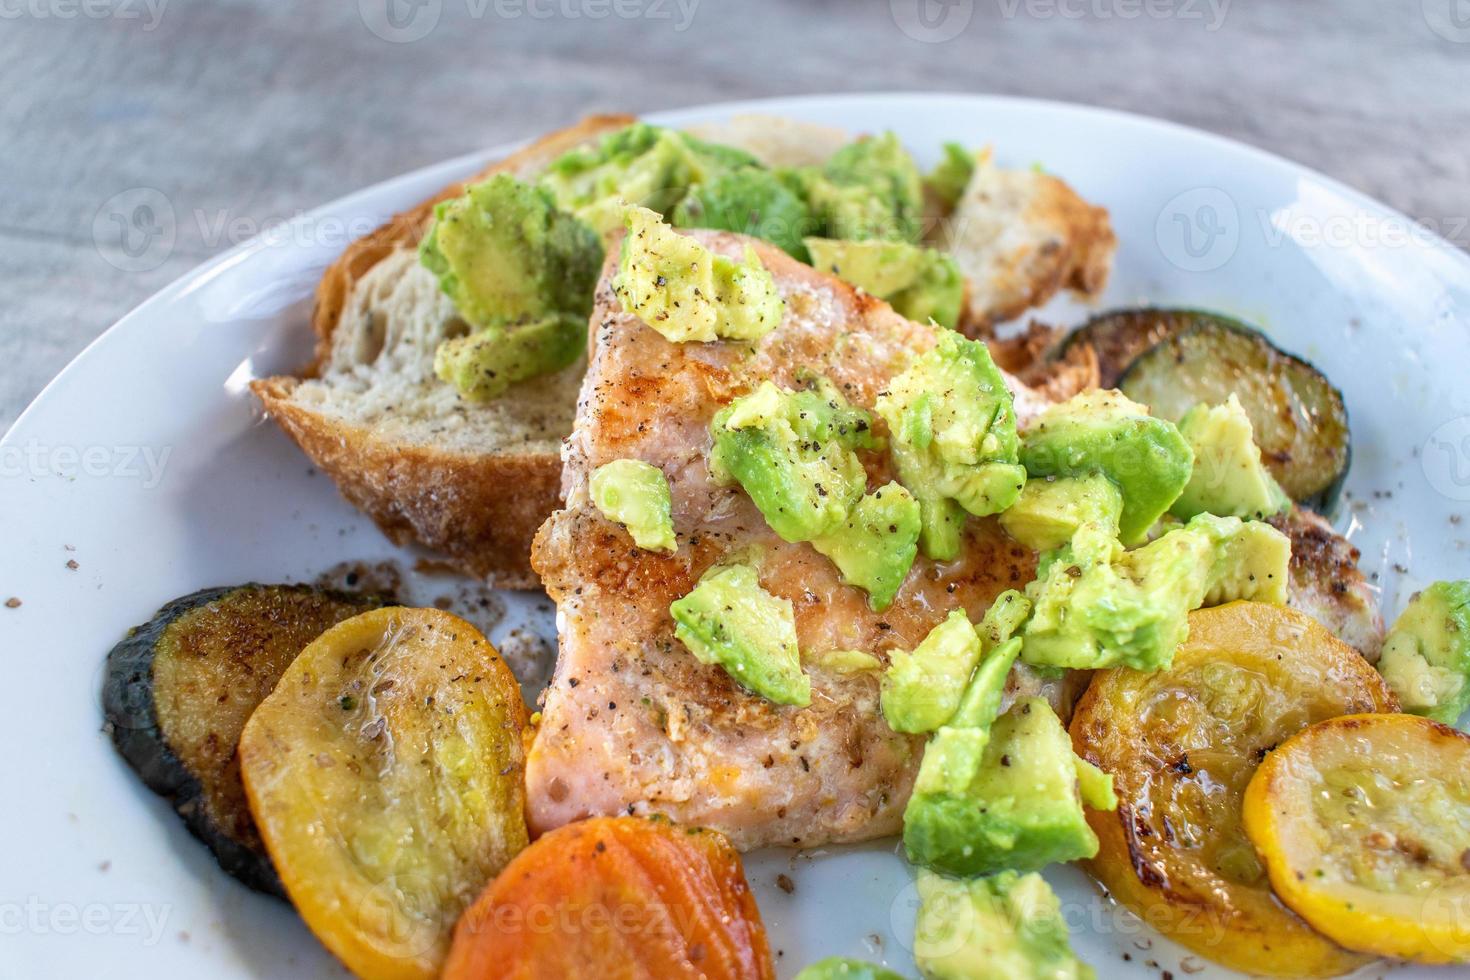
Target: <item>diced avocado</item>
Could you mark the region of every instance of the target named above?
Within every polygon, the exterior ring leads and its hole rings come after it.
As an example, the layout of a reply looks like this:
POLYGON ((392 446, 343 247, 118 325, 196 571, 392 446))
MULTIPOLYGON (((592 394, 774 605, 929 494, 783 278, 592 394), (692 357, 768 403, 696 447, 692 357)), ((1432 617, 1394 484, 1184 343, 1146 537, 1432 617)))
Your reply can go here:
POLYGON ((1179 421, 1178 428, 1194 453, 1192 475, 1182 493, 1170 509, 1173 514, 1186 520, 1201 513, 1256 519, 1270 517, 1290 507, 1290 500, 1263 463, 1260 450, 1254 442, 1252 424, 1236 395, 1232 393, 1224 404, 1213 407, 1200 403, 1188 410, 1179 421))
POLYGON ((880 966, 846 957, 834 956, 809 965, 796 974, 794 980, 905 980, 899 974, 880 966))
POLYGON ((849 674, 883 670, 883 666, 880 660, 872 654, 857 650, 832 650, 818 655, 812 660, 818 667, 840 674, 849 674))
POLYGON ((1125 551, 1107 528, 1097 523, 1083 524, 1069 545, 1045 557, 1038 578, 1026 588, 1036 607, 1024 631, 1023 659, 1032 666, 1082 668, 1124 666, 1143 671, 1168 668, 1176 648, 1187 636, 1187 613, 1211 599, 1220 602, 1238 598, 1283 602, 1290 543, 1269 525, 1203 515, 1135 550, 1125 551))
POLYGON ((977 165, 977 154, 966 149, 958 143, 950 142, 943 145, 943 159, 924 179, 924 187, 946 211, 953 211, 969 184, 977 165))
POLYGON ((891 652, 889 666, 882 680, 881 705, 884 718, 895 731, 910 733, 930 732, 945 724, 954 714, 981 654, 981 643, 974 627, 962 610, 955 610, 929 632, 912 652, 897 650, 891 652))
POLYGON ((1074 757, 1079 793, 1085 805, 1093 809, 1111 811, 1117 808, 1118 803, 1113 784, 1113 777, 1080 757, 1074 757))
POLYGON ((608 519, 624 525, 639 548, 674 552, 677 546, 671 514, 671 496, 667 479, 659 468, 640 460, 619 459, 597 467, 590 479, 591 498, 598 510, 608 519))
POLYGON ((987 874, 1002 870, 1036 870, 1048 864, 1094 856, 1099 842, 1085 820, 1071 740, 1063 725, 1043 698, 1024 698, 994 722, 973 777, 960 794, 916 793, 921 805, 911 802, 904 821, 904 840, 911 862, 954 875, 987 874))
POLYGON ((576 148, 549 164, 539 182, 554 195, 559 206, 576 214, 603 235, 619 226, 627 205, 643 206, 668 214, 683 198, 690 187, 734 168, 760 166, 756 158, 736 149, 708 144, 676 131, 637 123, 604 137, 594 145, 576 148))
POLYGON ((1245 521, 1202 514, 1190 520, 1184 527, 1208 534, 1215 547, 1215 558, 1201 605, 1208 607, 1238 600, 1247 600, 1281 605, 1288 601, 1288 572, 1291 555, 1291 541, 1273 526, 1259 521, 1245 521))
POLYGON ((1058 898, 1040 874, 1007 871, 985 878, 958 880, 921 870, 917 881, 921 904, 917 919, 914 952, 918 967, 926 980, 1094 980, 1096 971, 1078 959, 1070 946, 1069 935, 1058 898))
POLYGON ((593 289, 602 264, 603 250, 597 233, 574 217, 558 209, 551 194, 502 173, 472 187, 458 197, 437 204, 434 221, 420 245, 420 261, 439 278, 440 286, 466 321, 479 328, 558 314, 578 314, 585 321, 591 309, 593 289))
POLYGON ((901 315, 919 322, 932 321, 952 329, 957 324, 964 295, 964 279, 952 257, 936 250, 900 241, 873 239, 855 241, 823 238, 808 238, 804 241, 814 267, 830 273, 889 303, 901 315))
POLYGON ((916 242, 922 236, 922 183, 916 165, 892 133, 883 136, 854 142, 838 150, 822 167, 808 167, 780 172, 783 180, 804 199, 814 219, 816 233, 829 238, 856 240, 874 238, 916 242))
POLYGON ((1021 592, 1011 589, 1003 592, 994 600, 983 616, 980 624, 976 627, 985 651, 990 651, 1011 639, 1020 629, 1031 612, 1032 604, 1021 592))
POLYGON ((919 505, 904 487, 891 482, 859 500, 851 509, 844 524, 831 533, 811 539, 813 547, 834 562, 841 573, 843 582, 869 591, 869 607, 880 612, 891 604, 915 559, 920 528, 919 505))
POLYGON ((958 554, 965 512, 979 516, 1001 512, 1015 503, 1025 483, 1025 472, 1017 461, 1018 444, 1012 398, 984 343, 967 340, 951 330, 940 330, 937 346, 918 357, 877 399, 876 409, 890 428, 892 453, 898 477, 920 503, 922 524, 919 547, 928 558, 950 560, 958 554))
POLYGON ((891 230, 884 234, 855 235, 838 234, 831 238, 894 237, 916 242, 922 229, 922 180, 913 160, 892 131, 879 136, 849 143, 835 152, 822 167, 825 178, 842 187, 860 187, 866 189, 871 196, 883 202, 892 218, 891 230))
POLYGON ((1470 599, 1470 581, 1438 581, 1414 596, 1387 635, 1377 667, 1407 712, 1423 715, 1453 726, 1470 705, 1470 599))
POLYGON ((756 340, 775 328, 781 320, 786 306, 773 278, 749 247, 740 263, 709 251, 692 238, 678 233, 647 208, 633 208, 626 213, 628 231, 613 287, 624 311, 632 314, 673 342, 712 341, 719 339, 756 340))
POLYGON ((1040 478, 1028 480, 1018 500, 1000 516, 1000 522, 1010 536, 1033 550, 1044 551, 1064 546, 1083 523, 1098 522, 1116 532, 1123 507, 1122 495, 1115 484, 1100 472, 1073 477, 1040 478))
POLYGON ((443 341, 435 352, 434 371, 439 378, 455 386, 464 397, 473 401, 487 401, 501 396, 513 383, 563 369, 576 362, 586 348, 587 319, 580 314, 557 314, 517 324, 488 326, 468 335, 443 341))
POLYGON ((1021 439, 1020 460, 1031 477, 1076 476, 1100 472, 1118 486, 1124 499, 1119 531, 1125 544, 1137 543, 1176 500, 1190 479, 1194 454, 1174 424, 1148 415, 1147 409, 1115 391, 1087 391, 1044 411, 1030 426, 1021 439))
POLYGON ((949 721, 935 732, 927 746, 916 778, 915 789, 906 809, 904 819, 906 846, 911 841, 910 825, 914 827, 910 858, 928 853, 932 842, 927 841, 925 828, 931 824, 930 808, 937 807, 941 813, 950 806, 952 800, 964 797, 981 763, 992 725, 999 713, 1008 676, 1021 648, 1021 639, 1015 638, 984 654, 949 721))
POLYGON ((810 679, 802 672, 795 629, 794 611, 790 601, 773 596, 760 586, 755 569, 748 565, 732 565, 708 571, 689 594, 671 604, 670 613, 675 621, 675 636, 704 664, 720 664, 741 686, 776 703, 801 706, 810 704, 810 679))
POLYGON ((709 464, 712 475, 721 483, 738 482, 747 492, 772 528, 786 541, 800 542, 839 532, 863 494, 867 475, 854 450, 875 445, 868 413, 848 404, 830 383, 819 382, 816 388, 789 392, 766 380, 752 393, 737 399, 716 414, 711 424, 713 443, 709 464))
POLYGON ((692 187, 670 216, 675 227, 696 227, 729 230, 757 237, 771 242, 798 259, 804 260, 809 256, 802 237, 814 228, 814 221, 803 199, 771 171, 752 167, 747 167, 716 175, 692 187))

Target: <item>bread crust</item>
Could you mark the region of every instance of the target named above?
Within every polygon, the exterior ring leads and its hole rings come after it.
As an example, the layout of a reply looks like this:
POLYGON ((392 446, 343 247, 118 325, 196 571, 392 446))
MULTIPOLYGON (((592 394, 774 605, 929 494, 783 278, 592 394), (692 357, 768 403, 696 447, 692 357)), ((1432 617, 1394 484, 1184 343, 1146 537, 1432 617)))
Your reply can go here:
POLYGON ((331 338, 358 283, 376 265, 399 248, 415 246, 426 231, 437 203, 461 194, 465 186, 501 172, 528 176, 568 150, 636 121, 627 115, 597 115, 548 135, 409 210, 350 245, 326 271, 319 285, 311 323, 317 338, 315 360, 299 377, 279 376, 252 381, 251 388, 267 412, 321 470, 331 477, 346 500, 368 515, 395 544, 418 543, 443 554, 462 571, 503 588, 532 589, 540 584, 529 563, 531 543, 540 525, 560 504, 561 462, 559 452, 524 450, 493 454, 456 452, 389 439, 370 426, 349 424, 296 402, 292 397, 302 379, 318 377, 330 353, 331 338))

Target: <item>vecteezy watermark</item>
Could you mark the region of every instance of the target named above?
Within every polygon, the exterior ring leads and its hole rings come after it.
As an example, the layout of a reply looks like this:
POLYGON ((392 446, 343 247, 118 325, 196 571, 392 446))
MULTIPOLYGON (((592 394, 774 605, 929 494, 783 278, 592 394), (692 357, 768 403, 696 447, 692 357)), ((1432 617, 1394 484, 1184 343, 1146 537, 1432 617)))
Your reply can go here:
POLYGON ((1055 19, 1076 20, 1136 20, 1141 18, 1153 20, 1202 21, 1207 32, 1214 32, 1222 27, 1228 14, 1231 0, 996 0, 1003 18, 1009 20, 1022 16, 1039 20, 1055 19))
POLYGON ((1421 0, 1421 7, 1424 19, 1432 31, 1442 38, 1457 43, 1470 43, 1470 0, 1421 0))
POLYGON ((82 478, 131 480, 150 490, 161 485, 172 450, 172 446, 96 445, 82 447, 67 445, 49 445, 32 440, 22 445, 0 445, 0 479, 30 478, 37 479, 56 477, 69 480, 82 478))
POLYGON ((951 40, 961 34, 972 20, 975 6, 974 0, 889 0, 891 18, 902 33, 914 40, 926 43, 940 43, 951 40))
POLYGON ((47 902, 33 895, 23 901, 0 902, 0 935, 73 935, 78 934, 140 937, 143 946, 155 946, 163 934, 173 906, 142 903, 94 903, 47 902))
MULTIPOLYGON (((455 0, 463 4, 465 13, 472 20, 584 20, 601 21, 609 18, 671 23, 674 31, 681 33, 691 25, 701 0, 455 0)), ((371 34, 391 43, 410 43, 427 37, 437 26, 444 11, 444 0, 358 0, 359 16, 371 34)))
POLYGON ((39 20, 95 20, 142 21, 142 31, 150 32, 159 26, 169 0, 0 0, 0 20, 32 19, 39 20))
POLYGON ((1470 416, 1460 416, 1443 423, 1431 433, 1420 454, 1421 466, 1425 476, 1431 487, 1446 498, 1460 502, 1470 501, 1470 416))
POLYGON ((1288 239, 1303 247, 1354 248, 1397 248, 1413 245, 1423 246, 1432 245, 1442 238, 1462 247, 1470 247, 1470 220, 1465 217, 1449 217, 1441 219, 1408 219, 1401 216, 1357 210, 1325 215, 1298 211, 1289 207, 1272 211, 1262 210, 1257 214, 1267 246, 1278 247, 1288 239))
POLYGON ((1214 187, 1202 187, 1185 191, 1171 198, 1161 210, 1156 220, 1155 233, 1156 241, 1165 257, 1180 269, 1193 272, 1205 272, 1220 268, 1233 257, 1239 245, 1241 228, 1239 211, 1233 199, 1224 190, 1214 187))
POLYGON ((94 216, 92 232, 95 246, 108 263, 125 272, 145 272, 158 268, 172 254, 177 234, 176 217, 172 203, 162 191, 149 187, 137 187, 120 192, 103 203, 94 216))

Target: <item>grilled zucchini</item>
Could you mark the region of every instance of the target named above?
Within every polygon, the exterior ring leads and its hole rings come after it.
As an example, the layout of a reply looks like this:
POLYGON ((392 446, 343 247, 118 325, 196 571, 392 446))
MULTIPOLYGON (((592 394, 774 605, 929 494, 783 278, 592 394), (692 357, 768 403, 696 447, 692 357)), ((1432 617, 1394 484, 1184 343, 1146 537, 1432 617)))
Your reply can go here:
POLYGON ((298 653, 328 627, 380 604, 376 599, 298 586, 252 585, 208 589, 173 600, 114 647, 107 659, 102 701, 107 730, 121 754, 149 788, 169 799, 190 830, 212 850, 222 869, 254 889, 286 897, 247 808, 240 775, 237 742, 247 719, 298 653))
POLYGON ((1163 340, 1136 358, 1123 374, 1119 386, 1128 397, 1150 406, 1153 415, 1177 422, 1195 403, 1220 404, 1235 392, 1249 416, 1264 464, 1292 499, 1322 513, 1330 509, 1347 474, 1351 456, 1348 414, 1341 394, 1310 364, 1275 347, 1262 334, 1233 320, 1194 313, 1195 323, 1183 332, 1163 340))

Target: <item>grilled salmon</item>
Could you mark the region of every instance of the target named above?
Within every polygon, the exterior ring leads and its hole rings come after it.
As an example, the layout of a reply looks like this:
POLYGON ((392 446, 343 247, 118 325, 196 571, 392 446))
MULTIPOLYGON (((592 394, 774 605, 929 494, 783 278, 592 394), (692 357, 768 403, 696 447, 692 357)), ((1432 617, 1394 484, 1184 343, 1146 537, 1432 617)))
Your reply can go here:
MULTIPOLYGON (((809 546, 780 540, 741 488, 717 485, 709 475, 710 422, 719 409, 766 379, 792 389, 814 374, 826 375, 853 404, 870 410, 886 383, 937 342, 934 329, 901 318, 889 306, 758 241, 723 232, 690 231, 707 248, 736 259, 753 247, 787 301, 783 323, 754 345, 738 343, 674 344, 621 309, 611 289, 615 252, 598 287, 592 321, 590 361, 564 457, 565 506, 543 525, 533 546, 532 563, 558 608, 560 654, 527 761, 528 817, 536 834, 591 815, 662 813, 679 822, 717 828, 742 849, 772 844, 807 847, 897 834, 922 750, 922 738, 892 732, 879 711, 879 672, 824 669, 821 652, 853 649, 872 652, 884 666, 893 649, 910 649, 957 607, 977 621, 998 594, 1033 580, 1037 557, 1005 534, 994 519, 970 519, 959 558, 946 563, 918 557, 892 605, 879 614, 868 607, 866 592, 841 583, 834 565, 809 546), (799 647, 813 684, 810 706, 780 706, 743 689, 721 667, 702 664, 675 638, 669 604, 689 592, 709 566, 738 556, 757 565, 764 589, 793 603, 799 647), (595 467, 625 457, 659 466, 669 481, 678 548, 672 555, 638 549, 623 528, 603 517, 590 501, 588 482, 595 467)), ((1073 673, 1070 683, 1045 682, 1022 664, 1011 676, 1011 693, 1048 695, 1065 715, 1084 673, 1073 673)), ((1008 377, 1021 427, 1048 404, 1040 395, 1008 377)), ((891 478, 885 453, 865 456, 872 486, 891 478)))

